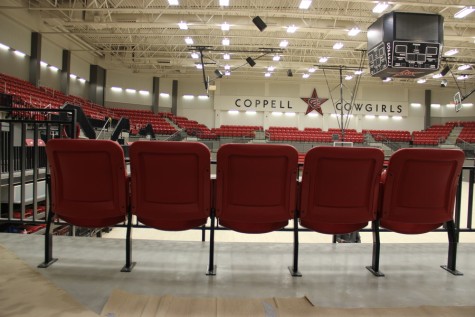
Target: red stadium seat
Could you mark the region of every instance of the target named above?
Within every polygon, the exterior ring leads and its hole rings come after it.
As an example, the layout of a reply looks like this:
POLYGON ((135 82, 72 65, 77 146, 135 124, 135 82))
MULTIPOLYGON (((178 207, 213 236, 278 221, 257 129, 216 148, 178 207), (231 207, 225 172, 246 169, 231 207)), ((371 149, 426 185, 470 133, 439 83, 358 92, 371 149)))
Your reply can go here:
MULTIPOLYGON (((324 234, 343 234, 350 233, 363 228, 371 221, 375 220, 377 215, 379 184, 380 177, 383 166, 384 154, 380 149, 359 147, 355 148, 349 147, 333 147, 323 146, 314 148, 308 151, 305 157, 301 186, 299 215, 301 226, 324 234)), ((297 214, 294 218, 294 264, 289 269, 293 276, 300 276, 298 269, 298 231, 297 214)))
POLYGON ((136 141, 129 147, 132 184, 132 213, 136 215, 139 222, 151 227, 162 230, 177 231, 192 229, 205 224, 210 214, 211 205, 210 150, 203 143, 182 142, 160 142, 136 141))
MULTIPOLYGON (((296 195, 298 164, 298 152, 294 147, 287 145, 249 144, 224 144, 217 152, 216 215, 221 225, 238 232, 245 233, 266 233, 280 229, 286 226, 292 217, 296 207, 296 195)), ((213 255, 210 251, 210 264, 208 268, 208 275, 214 275, 213 255)), ((211 230, 214 231, 214 217, 212 217, 211 230)), ((214 244, 214 235, 211 234, 210 244, 214 244)))
POLYGON ((387 169, 382 175, 382 198, 378 221, 373 222, 373 233, 374 237, 372 266, 367 267, 376 277, 385 275, 379 271, 379 257, 380 253, 379 226, 403 234, 419 234, 431 231, 443 225, 447 227, 449 242, 449 249, 448 264, 444 268, 454 274, 460 274, 455 268, 456 251, 458 243, 453 219, 455 198, 457 186, 464 160, 464 154, 461 150, 438 149, 420 149, 413 148, 397 150, 390 158, 387 169))
MULTIPOLYGON (((47 267, 56 261, 52 256, 52 222, 55 216, 75 226, 91 228, 100 228, 114 225, 126 221, 131 222, 131 215, 129 205, 129 181, 126 170, 123 150, 117 142, 105 140, 52 139, 47 143, 46 150, 51 172, 51 209, 48 215, 47 228, 45 236, 45 262, 38 266, 43 268, 47 267)), ((134 265, 131 261, 131 252, 130 233, 128 229, 126 240, 126 264, 122 271, 131 271, 134 265)))

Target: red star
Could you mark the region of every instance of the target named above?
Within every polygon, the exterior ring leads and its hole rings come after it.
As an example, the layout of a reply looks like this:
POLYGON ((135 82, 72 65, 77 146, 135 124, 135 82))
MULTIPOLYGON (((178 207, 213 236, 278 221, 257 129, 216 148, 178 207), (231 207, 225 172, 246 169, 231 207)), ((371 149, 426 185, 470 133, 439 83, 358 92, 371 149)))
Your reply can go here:
POLYGON ((314 88, 313 92, 310 98, 300 98, 305 102, 306 102, 308 107, 305 114, 307 115, 309 113, 314 110, 316 110, 319 114, 323 115, 322 108, 321 110, 321 105, 326 102, 329 98, 320 98, 318 97, 316 89, 314 88))

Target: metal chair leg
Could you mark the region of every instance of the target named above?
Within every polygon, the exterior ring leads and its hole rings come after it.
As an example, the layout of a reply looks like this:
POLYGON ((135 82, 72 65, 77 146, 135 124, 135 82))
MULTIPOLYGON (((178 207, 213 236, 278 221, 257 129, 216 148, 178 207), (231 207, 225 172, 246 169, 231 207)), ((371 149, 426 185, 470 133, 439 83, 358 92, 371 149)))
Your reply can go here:
POLYGON ((379 270, 380 248, 380 243, 379 224, 379 220, 376 220, 372 222, 372 224, 373 244, 372 261, 372 265, 370 266, 366 266, 367 269, 374 275, 378 277, 382 277, 385 275, 380 271, 379 270))
POLYGON ((121 269, 121 272, 131 272, 136 263, 137 262, 132 262, 132 243, 131 239, 132 223, 132 212, 129 210, 127 217, 127 222, 126 243, 126 262, 125 266, 121 269))
POLYGON ((209 261, 208 268, 206 274, 206 275, 211 276, 217 275, 216 274, 217 267, 214 263, 214 244, 215 224, 215 210, 211 208, 211 213, 210 220, 211 218, 210 238, 209 261))
POLYGON ((288 267, 290 274, 294 277, 300 277, 303 275, 299 272, 298 267, 298 259, 299 247, 298 226, 298 211, 294 211, 294 225, 293 229, 294 237, 293 260, 293 265, 288 267))
POLYGON ((454 275, 460 276, 464 274, 456 269, 456 262, 458 242, 458 236, 456 230, 455 224, 453 220, 446 222, 449 244, 447 265, 441 265, 441 269, 442 268, 454 275))

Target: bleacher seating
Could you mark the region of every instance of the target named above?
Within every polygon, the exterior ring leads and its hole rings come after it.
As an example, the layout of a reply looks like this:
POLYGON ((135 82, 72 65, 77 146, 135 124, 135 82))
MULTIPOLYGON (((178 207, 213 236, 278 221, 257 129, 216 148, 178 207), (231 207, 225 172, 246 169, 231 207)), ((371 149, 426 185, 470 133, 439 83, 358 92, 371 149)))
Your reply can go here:
POLYGON ((334 141, 334 135, 337 135, 339 141, 358 143, 364 143, 364 135, 352 129, 345 130, 345 136, 343 137, 340 129, 330 129, 327 131, 323 131, 319 128, 306 128, 302 131, 295 127, 269 127, 266 131, 266 135, 269 141, 279 142, 286 141, 321 143, 330 143, 334 141))
POLYGON ((380 141, 401 142, 410 142, 412 139, 411 134, 409 131, 401 130, 374 130, 368 129, 370 130, 363 130, 364 135, 365 134, 367 133, 371 134, 374 139, 374 140, 380 142, 380 141))
POLYGON ((453 128, 453 125, 449 124, 444 125, 433 125, 427 129, 420 131, 415 131, 412 133, 413 145, 437 145, 444 142, 446 140, 453 128))
POLYGON ((233 125, 222 125, 218 128, 212 129, 210 130, 215 133, 217 136, 222 137, 233 137, 250 138, 254 138, 255 136, 255 131, 262 131, 264 127, 260 126, 253 126, 233 125))
POLYGON ((463 127, 457 139, 457 143, 467 142, 470 143, 475 143, 475 122, 470 121, 472 122, 459 122, 457 126, 459 126, 463 127))
POLYGON ((209 139, 211 140, 219 138, 215 133, 203 124, 201 124, 194 120, 189 120, 188 118, 179 116, 175 116, 170 113, 166 116, 172 121, 179 127, 185 131, 188 135, 195 136, 202 139, 209 139))
MULTIPOLYGON (((67 96, 57 90, 45 87, 37 87, 27 81, 22 80, 5 74, 0 74, 0 80, 5 82, 3 89, 3 92, 14 96, 13 101, 13 107, 20 108, 38 108, 42 109, 49 108, 56 109, 60 108, 63 104, 68 103, 81 106, 85 114, 89 117, 93 119, 105 120, 107 118, 111 118, 118 119, 119 117, 110 110, 102 106, 93 103, 83 98, 75 96, 67 96)), ((35 120, 43 120, 44 116, 39 113, 33 113, 21 112, 22 116, 30 118, 33 116, 35 120)), ((14 115, 20 115, 20 113, 14 113, 14 115)))
POLYGON ((120 108, 111 108, 114 113, 120 116, 129 118, 131 130, 133 130, 133 134, 136 134, 140 129, 145 127, 147 124, 151 124, 153 130, 155 134, 170 135, 174 134, 177 130, 165 119, 166 117, 165 113, 161 113, 155 114, 151 111, 143 110, 126 109, 120 108))

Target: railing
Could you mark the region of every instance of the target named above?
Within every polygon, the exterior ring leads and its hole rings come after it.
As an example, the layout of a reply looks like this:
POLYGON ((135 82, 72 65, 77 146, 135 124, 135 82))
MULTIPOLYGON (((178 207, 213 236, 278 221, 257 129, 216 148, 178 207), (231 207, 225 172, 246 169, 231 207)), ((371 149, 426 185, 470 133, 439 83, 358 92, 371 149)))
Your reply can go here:
POLYGON ((1 162, 0 197, 0 223, 22 223, 26 222, 35 225, 45 223, 44 217, 48 201, 45 177, 48 171, 44 146, 39 146, 53 137, 62 137, 64 128, 75 133, 76 115, 76 110, 48 109, 14 108, 0 107, 1 116, 0 123, 0 147, 1 151, 0 158, 1 162), (33 139, 33 146, 25 144, 27 139, 33 139), (49 119, 45 120, 38 120, 39 117, 44 117, 45 113, 49 119), (65 117, 58 116, 58 114, 64 113, 65 117))

